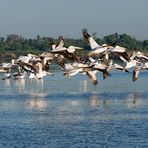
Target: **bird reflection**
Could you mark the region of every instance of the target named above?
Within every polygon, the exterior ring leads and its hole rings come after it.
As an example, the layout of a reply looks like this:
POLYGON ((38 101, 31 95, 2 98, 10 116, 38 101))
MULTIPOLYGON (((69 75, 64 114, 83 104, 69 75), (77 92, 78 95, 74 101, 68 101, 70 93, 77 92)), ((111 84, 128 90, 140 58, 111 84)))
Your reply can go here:
POLYGON ((64 101, 65 106, 68 106, 66 107, 71 106, 80 106, 81 102, 80 100, 75 100, 71 99, 73 100, 68 100, 64 101))
POLYGON ((109 100, 108 99, 104 99, 103 102, 103 107, 106 109, 110 108, 109 107, 109 100))
POLYGON ((96 95, 95 94, 93 95, 89 98, 89 105, 94 107, 98 105, 99 103, 99 101, 96 95))
POLYGON ((27 100, 26 102, 27 108, 32 109, 42 109, 47 107, 47 103, 44 99, 45 95, 46 96, 48 95, 41 90, 41 92, 39 92, 39 89, 34 89, 36 90, 29 90, 28 94, 30 95, 30 100, 27 100))
POLYGON ((83 92, 88 92, 89 88, 88 87, 88 81, 86 80, 81 80, 80 83, 80 90, 83 92))
POLYGON ((38 110, 46 108, 47 106, 46 102, 42 99, 36 98, 38 99, 35 99, 27 100, 26 105, 27 109, 34 109, 38 110))
POLYGON ((19 79, 15 81, 15 85, 18 90, 20 93, 24 92, 25 88, 25 79, 19 79))
POLYGON ((36 85, 38 85, 40 89, 44 90, 43 89, 43 83, 44 83, 43 79, 39 79, 39 81, 37 78, 36 83, 36 85))
POLYGON ((4 82, 5 87, 10 87, 11 85, 11 79, 6 79, 4 82))
POLYGON ((46 95, 47 97, 47 93, 39 92, 41 93, 37 92, 34 92, 30 91, 29 94, 31 97, 32 98, 42 98, 43 99, 46 95))
POLYGON ((126 101, 128 107, 130 108, 137 107, 141 104, 141 100, 139 95, 136 93, 132 94, 129 94, 129 95, 126 101))
POLYGON ((31 87, 33 84, 34 89, 43 90, 44 82, 44 80, 42 79, 29 79, 28 82, 31 87))

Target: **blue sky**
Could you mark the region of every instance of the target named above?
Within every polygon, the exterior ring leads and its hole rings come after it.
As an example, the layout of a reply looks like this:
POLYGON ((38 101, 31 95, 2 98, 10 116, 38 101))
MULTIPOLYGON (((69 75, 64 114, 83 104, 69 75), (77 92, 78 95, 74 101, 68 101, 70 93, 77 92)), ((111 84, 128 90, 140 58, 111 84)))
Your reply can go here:
POLYGON ((97 32, 97 37, 102 37, 106 35, 112 34, 117 32, 118 34, 126 33, 134 37, 139 40, 144 40, 148 39, 148 0, 0 0, 0 36, 6 37, 9 34, 17 34, 27 38, 35 38, 37 34, 44 36, 48 36, 56 38, 61 35, 65 37, 72 38, 82 38, 82 34, 81 31, 85 26, 90 34, 97 32))

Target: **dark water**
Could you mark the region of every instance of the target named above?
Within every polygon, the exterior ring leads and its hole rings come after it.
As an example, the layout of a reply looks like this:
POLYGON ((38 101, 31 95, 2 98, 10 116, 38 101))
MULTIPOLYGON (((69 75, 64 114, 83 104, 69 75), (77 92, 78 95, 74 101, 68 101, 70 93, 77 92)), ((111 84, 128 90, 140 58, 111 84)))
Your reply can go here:
POLYGON ((106 80, 102 80, 102 76, 98 74, 98 80, 99 82, 97 86, 93 86, 92 84, 85 75, 78 75, 75 77, 67 78, 63 77, 61 73, 56 73, 52 76, 45 77, 43 80, 4 80, 6 81, 0 80, 0 147, 5 148, 11 147, 19 148, 23 147, 42 148, 49 148, 47 147, 56 148, 75 148, 79 147, 101 148, 123 148, 127 147, 132 148, 143 148, 148 147, 148 73, 146 72, 140 73, 139 79, 135 82, 132 82, 131 73, 127 74, 125 73, 113 72, 110 78, 106 80))

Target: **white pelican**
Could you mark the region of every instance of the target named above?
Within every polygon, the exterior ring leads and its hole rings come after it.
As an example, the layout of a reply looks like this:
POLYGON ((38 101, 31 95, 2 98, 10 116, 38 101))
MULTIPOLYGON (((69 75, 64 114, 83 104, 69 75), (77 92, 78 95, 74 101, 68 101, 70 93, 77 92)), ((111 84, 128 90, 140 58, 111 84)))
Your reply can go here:
POLYGON ((124 65, 124 69, 127 70, 138 65, 139 64, 140 64, 142 63, 132 58, 128 59, 130 60, 128 61, 121 56, 119 56, 122 61, 124 65))
POLYGON ((148 57, 144 55, 145 54, 139 51, 137 52, 136 52, 135 56, 140 59, 142 59, 148 61, 148 57))
POLYGON ((12 58, 11 63, 7 62, 9 63, 1 63, 0 66, 0 72, 10 72, 12 67, 15 66, 15 62, 14 64, 15 60, 13 59, 12 58))
POLYGON ((148 70, 148 62, 145 62, 142 66, 142 70, 148 70))
POLYGON ((98 84, 97 83, 97 79, 95 73, 96 75, 97 70, 95 70, 91 69, 89 65, 81 63, 75 62, 72 64, 66 64, 66 66, 67 70, 65 70, 64 75, 68 77, 71 76, 73 76, 79 73, 84 74, 86 74, 90 80, 91 80, 94 85, 98 84))
POLYGON ((126 51, 126 48, 116 45, 117 46, 108 48, 107 52, 108 52, 119 55, 120 56, 121 56, 128 61, 129 59, 129 57, 126 51))
POLYGON ((46 75, 42 68, 42 63, 38 61, 39 62, 26 63, 22 61, 17 61, 17 65, 18 63, 22 68, 23 69, 28 73, 31 74, 29 73, 33 73, 35 78, 39 78, 38 79, 42 78, 46 75))
POLYGON ((141 65, 135 67, 133 71, 133 81, 136 81, 138 78, 138 74, 139 76, 140 71, 144 70, 148 70, 148 62, 146 63, 141 63, 141 65))
POLYGON ((101 46, 94 40, 90 34, 88 34, 87 29, 84 29, 82 30, 83 36, 86 42, 90 45, 91 49, 101 48, 103 46, 101 46))
POLYGON ((52 50, 57 50, 63 48, 64 44, 64 41, 63 36, 59 36, 58 41, 57 45, 56 43, 55 45, 52 41, 52 45, 50 46, 52 46, 52 50))
POLYGON ((106 46, 102 46, 97 43, 92 37, 89 33, 88 35, 87 29, 84 29, 82 30, 83 36, 85 40, 91 48, 91 50, 88 54, 88 56, 99 55, 99 54, 104 52, 107 51, 108 48, 106 44, 106 46))
POLYGON ((98 81, 97 82, 97 77, 96 76, 97 70, 91 70, 87 68, 85 70, 86 74, 90 80, 91 80, 94 85, 97 85, 98 81))
POLYGON ((88 68, 90 67, 86 64, 75 62, 71 64, 70 63, 66 64, 65 63, 65 68, 64 75, 67 76, 73 76, 79 73, 85 73, 85 72, 84 68, 88 68))

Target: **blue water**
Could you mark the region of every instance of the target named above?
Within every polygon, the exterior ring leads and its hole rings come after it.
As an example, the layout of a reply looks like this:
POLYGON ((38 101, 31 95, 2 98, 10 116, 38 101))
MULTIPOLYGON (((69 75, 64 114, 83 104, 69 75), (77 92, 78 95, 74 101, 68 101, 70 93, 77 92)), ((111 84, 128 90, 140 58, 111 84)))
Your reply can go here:
MULTIPOLYGON (((132 82, 132 73, 122 73, 114 71, 107 80, 103 80, 101 75, 97 74, 98 80, 98 85, 94 86, 88 78, 84 75, 78 75, 74 77, 68 78, 63 77, 62 73, 56 72, 55 71, 54 76, 48 76, 41 80, 30 80, 26 79, 18 80, 0 80, 0 147, 5 148, 19 148, 23 147, 40 148, 75 148, 79 147, 101 148, 123 148, 127 147, 131 148, 148 147, 148 78, 148 73, 144 72, 140 73, 139 78, 136 82, 132 82)), ((2 77, 1 73, 0 77, 2 77)))

